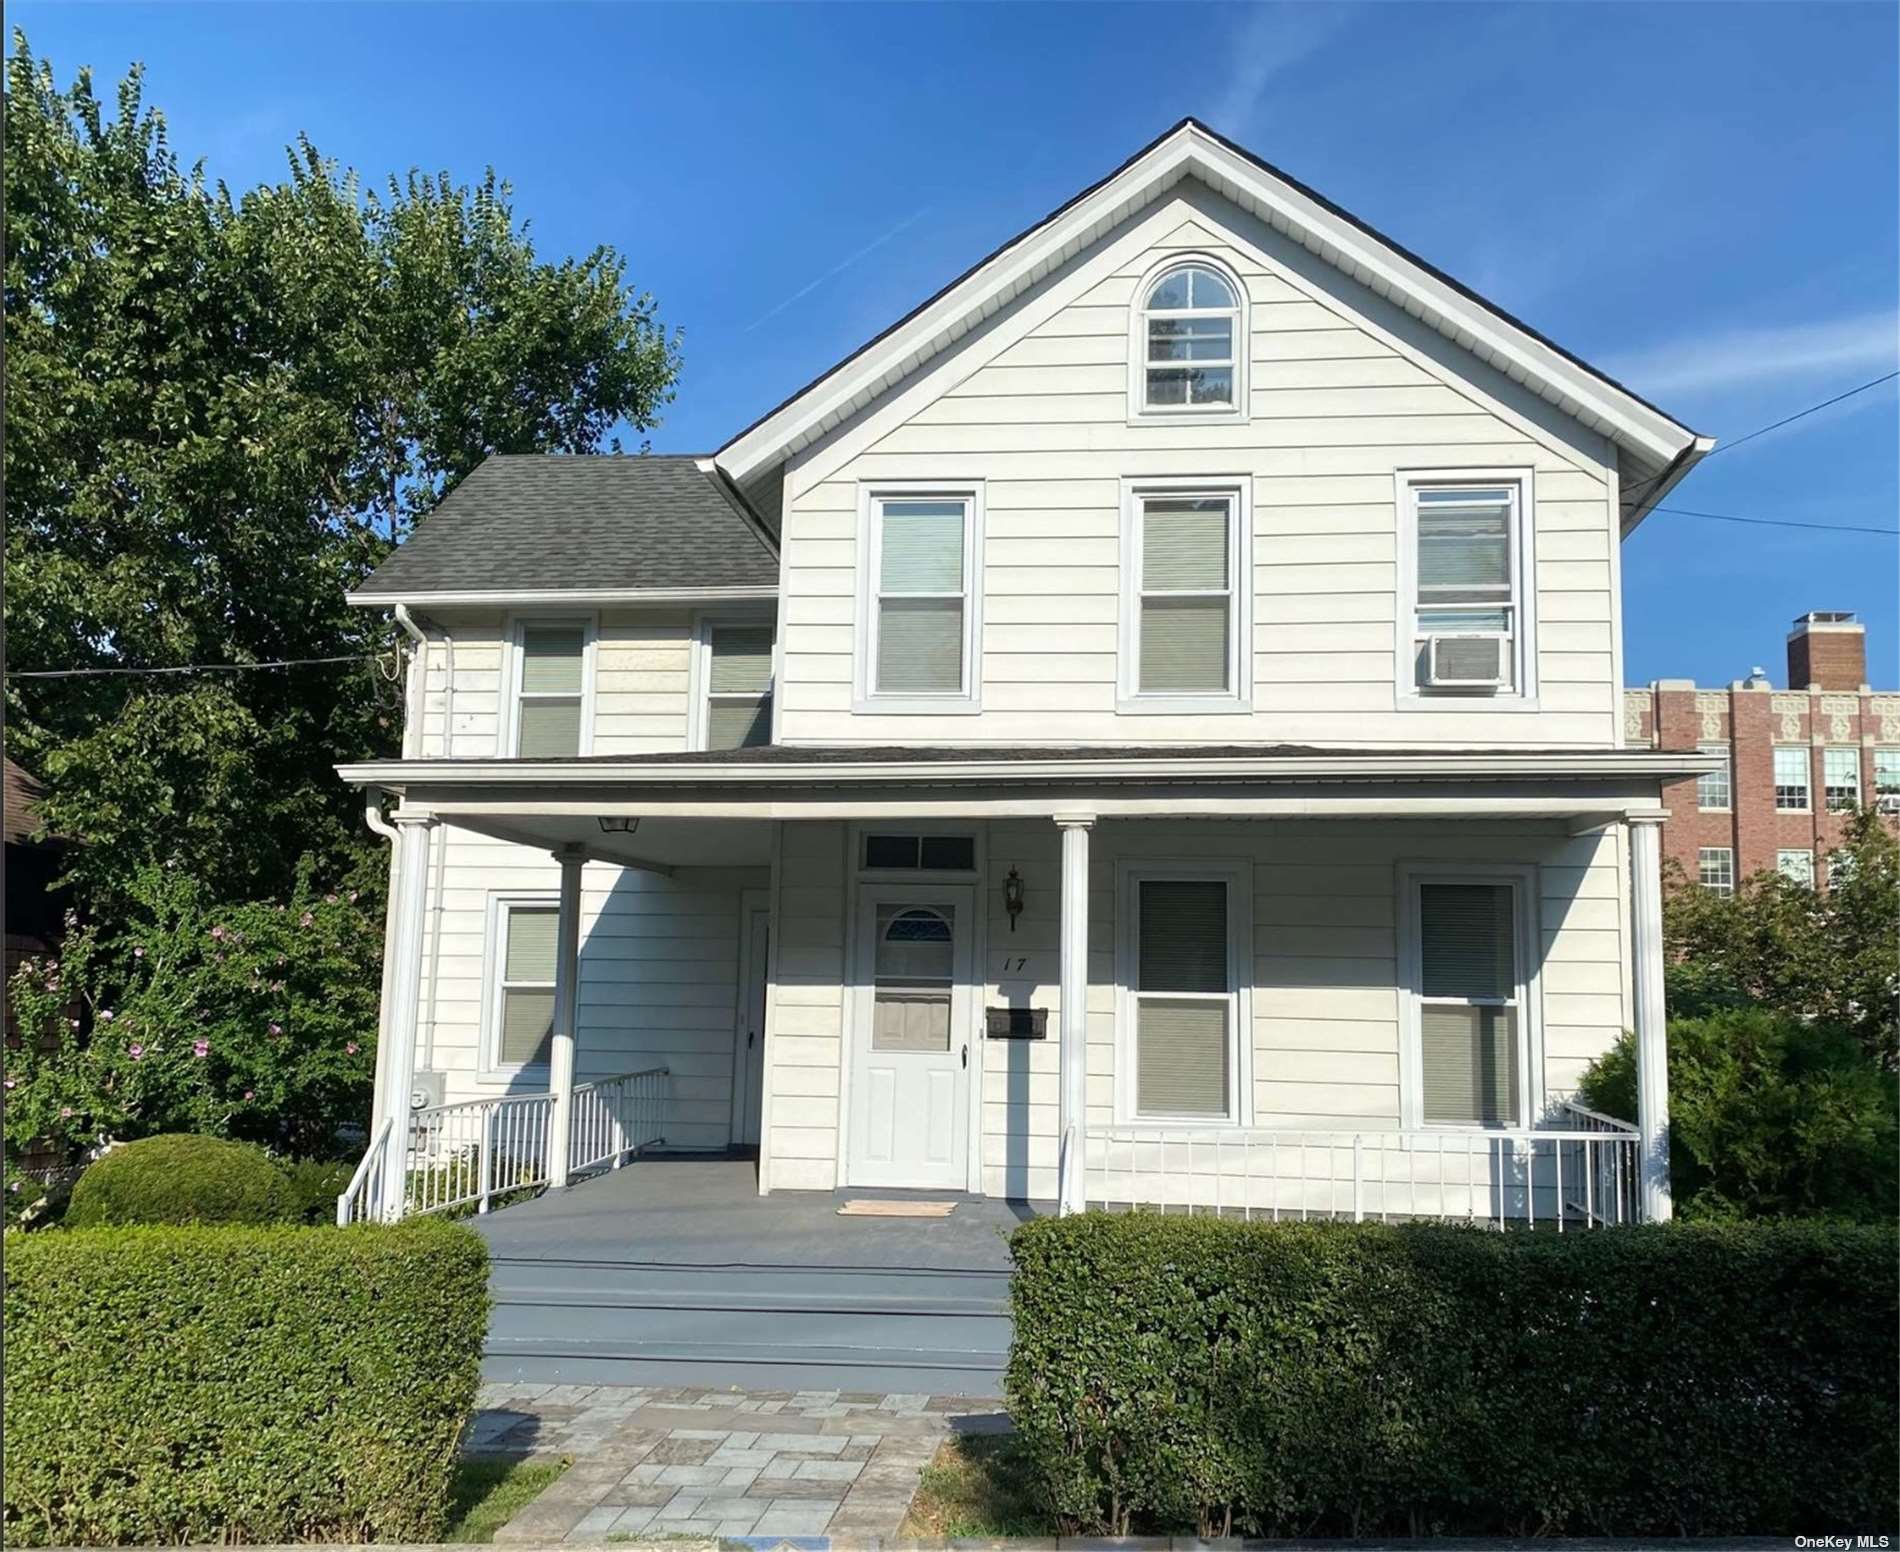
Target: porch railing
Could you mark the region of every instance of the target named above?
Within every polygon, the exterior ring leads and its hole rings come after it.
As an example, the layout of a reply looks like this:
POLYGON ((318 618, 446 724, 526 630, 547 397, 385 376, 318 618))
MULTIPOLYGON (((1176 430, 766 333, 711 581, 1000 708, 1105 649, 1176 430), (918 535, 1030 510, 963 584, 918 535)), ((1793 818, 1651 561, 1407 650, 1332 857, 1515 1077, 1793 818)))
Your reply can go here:
POLYGON ((1638 1218, 1638 1134, 1613 1118, 1565 1112, 1562 1128, 1460 1133, 1391 1131, 1322 1132, 1120 1127, 1091 1131, 1086 1138, 1086 1188, 1089 1207, 1207 1213, 1244 1218, 1349 1220, 1417 1218, 1565 1229, 1634 1223, 1638 1218))
MULTIPOLYGON (((545 1091, 480 1098, 411 1111, 400 1145, 389 1121, 382 1126, 337 1205, 337 1223, 394 1219, 473 1206, 486 1213, 497 1196, 548 1185, 553 1178, 555 1093, 545 1091), (405 1150, 403 1196, 393 1212, 383 1199, 390 1147, 399 1145, 405 1150)), ((574 1085, 568 1149, 569 1175, 609 1163, 616 1169, 625 1159, 662 1141, 668 1068, 652 1068, 574 1085)))

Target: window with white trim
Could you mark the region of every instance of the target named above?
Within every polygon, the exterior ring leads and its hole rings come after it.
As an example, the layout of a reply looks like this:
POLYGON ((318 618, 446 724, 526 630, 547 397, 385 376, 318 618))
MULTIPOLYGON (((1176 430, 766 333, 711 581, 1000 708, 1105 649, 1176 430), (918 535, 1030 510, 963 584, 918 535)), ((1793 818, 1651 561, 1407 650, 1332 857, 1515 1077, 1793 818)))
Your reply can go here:
POLYGON ((1180 263, 1153 280, 1141 298, 1135 356, 1141 367, 1136 389, 1138 413, 1150 415, 1190 415, 1209 412, 1235 412, 1243 402, 1245 337, 1243 306, 1236 281, 1204 260, 1180 263))
POLYGON ((1825 807, 1832 812, 1858 806, 1860 799, 1860 751, 1858 747, 1827 747, 1823 753, 1823 782, 1825 807))
POLYGON ((1532 1080, 1528 1022, 1528 979, 1523 950, 1527 884, 1516 879, 1424 874, 1411 877, 1416 962, 1414 972, 1416 1015, 1413 1031, 1417 1093, 1413 1100, 1419 1124, 1434 1127, 1512 1128, 1525 1124, 1532 1080))
POLYGON ((1401 579, 1404 586, 1401 691, 1422 700, 1465 702, 1490 698, 1526 698, 1534 691, 1533 596, 1529 533, 1529 473, 1458 476, 1422 472, 1401 475, 1401 579))
POLYGON ((771 624, 711 622, 705 626, 704 682, 705 686, 704 747, 709 750, 725 750, 771 744, 772 729, 774 628, 771 624))
POLYGON ((1235 882, 1231 877, 1146 870, 1130 874, 1129 1001, 1132 1023, 1126 1109, 1138 1120, 1234 1121, 1238 1119, 1240 1011, 1234 932, 1235 882))
POLYGON ((1900 813, 1900 748, 1880 747, 1873 751, 1873 782, 1877 807, 1884 813, 1900 813))
POLYGON ((1841 884, 1852 881, 1857 872, 1858 860, 1854 853, 1845 849, 1836 849, 1828 854, 1826 865, 1826 886, 1831 890, 1841 884))
POLYGON ((979 686, 974 660, 978 639, 981 502, 973 490, 907 488, 870 491, 866 497, 866 554, 859 694, 871 710, 973 710, 979 686))
POLYGON ((524 758, 572 756, 587 752, 584 746, 588 723, 586 699, 591 628, 587 622, 567 621, 523 622, 516 627, 513 733, 513 754, 524 758))
POLYGON ((1777 870, 1780 875, 1791 882, 1812 888, 1814 884, 1814 852, 1810 849, 1785 848, 1777 850, 1777 870))
POLYGON ((1705 847, 1698 850, 1698 883, 1704 888, 1718 894, 1732 894, 1734 887, 1734 854, 1732 848, 1705 847))
POLYGON ((1129 489, 1125 504, 1126 583, 1121 651, 1121 709, 1180 709, 1184 703, 1210 710, 1238 704, 1244 699, 1246 598, 1241 584, 1246 572, 1244 499, 1241 489, 1172 485, 1129 489))
POLYGON ((1810 809, 1810 787, 1811 757, 1807 745, 1795 746, 1776 746, 1773 751, 1774 796, 1776 810, 1803 811, 1810 809))
POLYGON ((548 1065, 554 1009, 559 910, 557 901, 547 898, 498 900, 495 909, 490 977, 492 990, 488 1068, 505 1072, 548 1065))
POLYGON ((1712 743, 1699 745, 1699 752, 1706 755, 1720 755, 1725 763, 1717 770, 1702 773, 1697 779, 1697 803, 1700 811, 1729 810, 1732 802, 1731 775, 1729 760, 1730 751, 1727 743, 1712 743))

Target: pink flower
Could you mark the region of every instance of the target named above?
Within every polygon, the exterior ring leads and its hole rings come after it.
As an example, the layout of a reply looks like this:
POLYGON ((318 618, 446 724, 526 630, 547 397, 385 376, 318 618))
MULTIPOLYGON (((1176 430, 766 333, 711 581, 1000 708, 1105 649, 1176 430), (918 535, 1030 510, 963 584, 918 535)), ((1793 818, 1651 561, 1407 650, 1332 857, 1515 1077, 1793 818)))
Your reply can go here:
POLYGON ((99 1016, 102 1021, 109 1022, 114 1018, 114 1012, 110 1009, 105 1009, 100 1012, 99 1016))
POLYGON ((128 1051, 129 1056, 135 1061, 141 1059, 145 1051, 144 1045, 134 1042, 129 1046, 128 1051))
POLYGON ((74 1112, 70 1106, 62 1106, 59 1113, 62 1119, 71 1118, 74 1112))
MULTIPOLYGON (((359 1046, 356 1042, 352 1041, 346 1043, 346 1054, 353 1055, 357 1054, 359 1050, 359 1046)), ((11 1085, 9 1080, 9 1087, 11 1085)))
POLYGON ((308 928, 314 924, 314 915, 309 911, 304 911, 299 918, 299 925, 303 928, 308 928))
POLYGON ((211 931, 212 939, 221 940, 225 937, 225 929, 221 926, 215 926, 211 931))
POLYGON ((73 1030, 77 1030, 81 1027, 79 1019, 70 1019, 69 1022, 70 1026, 73 1030))
POLYGON ((359 897, 358 891, 352 890, 348 893, 348 898, 351 903, 356 903, 359 897))
POLYGON ((13 1077, 9 1076, 4 1079, 4 1088, 11 1091, 16 1085, 16 1081, 13 1077))
POLYGON ((339 897, 334 893, 330 893, 325 896, 326 903, 331 904, 337 903, 339 897))
POLYGON ((274 1037, 282 1036, 283 1030, 281 1024, 275 1022, 271 1022, 268 1027, 269 1034, 274 1037))
POLYGON ((146 952, 142 945, 137 945, 134 949, 134 958, 142 958, 146 952))
POLYGON ((201 1038, 193 1042, 193 1053, 196 1058, 203 1058, 209 1055, 210 1044, 207 1039, 201 1038))
POLYGON ((254 1090, 246 1089, 243 1094, 244 1100, 249 1101, 254 1099, 254 1090))

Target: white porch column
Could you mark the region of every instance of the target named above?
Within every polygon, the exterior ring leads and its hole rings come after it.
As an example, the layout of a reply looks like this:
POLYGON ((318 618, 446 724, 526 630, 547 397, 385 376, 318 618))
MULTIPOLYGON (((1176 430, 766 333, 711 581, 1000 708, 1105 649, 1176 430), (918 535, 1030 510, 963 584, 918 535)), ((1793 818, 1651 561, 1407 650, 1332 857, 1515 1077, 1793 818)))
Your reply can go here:
POLYGON ((1628 822, 1632 884, 1634 1008, 1640 1162, 1641 1206, 1643 1221, 1664 1222, 1673 1216, 1668 1145, 1668 1084, 1660 855, 1661 825, 1666 813, 1631 814, 1628 822))
POLYGON ((572 1133, 582 871, 586 860, 580 846, 567 846, 555 854, 561 868, 557 930, 555 991, 549 1067, 550 1088, 554 1096, 549 1132, 549 1187, 559 1190, 568 1184, 572 1133))
POLYGON ((380 1116, 394 1121, 384 1159, 380 1196, 381 1216, 390 1223, 400 1219, 405 1201, 408 1158, 408 1128, 415 1069, 420 983, 423 965, 422 942, 427 886, 427 861, 433 817, 395 814, 398 887, 389 909, 396 919, 389 935, 395 958, 388 980, 392 999, 386 1022, 386 1049, 378 1054, 382 1085, 377 1107, 380 1116))
POLYGON ((1089 834, 1094 815, 1055 815, 1062 836, 1060 926, 1059 1124, 1060 1130, 1058 1212, 1063 1215, 1084 1211, 1086 1204, 1086 1036, 1088 977, 1089 834))

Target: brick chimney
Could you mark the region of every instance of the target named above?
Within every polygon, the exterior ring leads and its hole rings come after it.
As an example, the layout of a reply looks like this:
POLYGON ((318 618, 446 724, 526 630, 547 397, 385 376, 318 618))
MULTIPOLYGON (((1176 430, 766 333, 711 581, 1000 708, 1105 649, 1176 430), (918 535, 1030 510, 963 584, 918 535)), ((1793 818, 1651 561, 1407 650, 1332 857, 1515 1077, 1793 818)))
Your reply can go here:
POLYGON ((1812 612, 1796 618, 1787 640, 1788 686, 1792 690, 1859 691, 1866 683, 1865 628, 1852 612, 1812 612))

